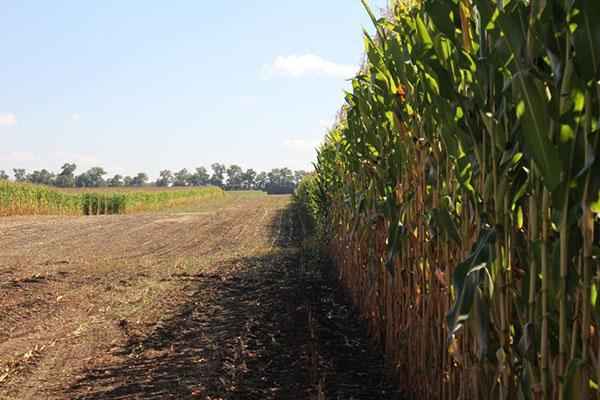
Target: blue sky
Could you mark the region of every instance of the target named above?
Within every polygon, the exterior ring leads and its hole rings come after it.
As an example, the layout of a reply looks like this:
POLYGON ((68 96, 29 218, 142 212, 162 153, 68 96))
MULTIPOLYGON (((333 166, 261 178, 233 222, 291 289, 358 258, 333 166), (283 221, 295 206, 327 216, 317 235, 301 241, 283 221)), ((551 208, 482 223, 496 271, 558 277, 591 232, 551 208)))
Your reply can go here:
MULTIPOLYGON (((1 7, 0 44, 0 168, 11 172, 13 167, 58 170, 64 162, 76 162, 79 172, 95 165, 104 166, 110 173, 131 174, 146 170, 152 179, 163 169, 193 168, 219 162, 263 170, 284 166, 306 170, 314 159, 314 147, 321 139, 343 100, 342 89, 348 88, 347 80, 362 58, 362 26, 372 31, 370 22, 359 0, 297 0, 161 1, 157 0, 53 1, 3 0, 1 7)), ((388 0, 370 0, 374 8, 384 6, 388 0)))

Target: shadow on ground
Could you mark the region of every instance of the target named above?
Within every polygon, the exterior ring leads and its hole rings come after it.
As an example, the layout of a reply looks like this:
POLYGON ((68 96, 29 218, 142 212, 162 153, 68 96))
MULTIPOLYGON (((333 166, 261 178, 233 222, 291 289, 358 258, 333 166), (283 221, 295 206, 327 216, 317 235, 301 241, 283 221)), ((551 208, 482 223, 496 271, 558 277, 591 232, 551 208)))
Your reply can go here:
POLYGON ((195 282, 196 289, 193 296, 177 313, 157 326, 148 337, 132 338, 116 355, 118 362, 91 370, 71 388, 70 397, 80 399, 306 399, 395 399, 394 386, 386 376, 383 361, 364 334, 366 330, 356 318, 352 306, 328 274, 322 273, 324 259, 316 246, 305 246, 312 232, 299 206, 293 204, 280 212, 270 227, 272 250, 262 256, 238 259, 223 266, 222 273, 211 275, 179 275, 172 278, 195 282))

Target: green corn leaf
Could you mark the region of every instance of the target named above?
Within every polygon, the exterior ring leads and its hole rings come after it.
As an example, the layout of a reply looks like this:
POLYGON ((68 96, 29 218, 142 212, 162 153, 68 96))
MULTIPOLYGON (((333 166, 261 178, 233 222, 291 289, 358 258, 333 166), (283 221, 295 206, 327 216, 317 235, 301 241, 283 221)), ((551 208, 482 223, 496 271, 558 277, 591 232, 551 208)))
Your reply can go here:
POLYGON ((575 30, 573 34, 573 42, 576 52, 576 69, 585 82, 590 83, 598 79, 600 72, 600 27, 599 23, 600 17, 600 1, 576 0, 572 8, 572 12, 573 16, 571 22, 575 24, 575 30))
POLYGON ((448 38, 453 39, 455 35, 454 14, 452 9, 457 6, 450 1, 429 1, 424 4, 427 13, 433 22, 436 28, 445 34, 448 38))
POLYGON ((394 264, 395 258, 400 249, 400 241, 401 235, 403 231, 403 226, 398 222, 391 221, 388 233, 388 239, 386 267, 391 276, 395 275, 394 264))
POLYGON ((425 49, 429 49, 433 47, 433 42, 431 37, 425 24, 420 16, 416 14, 415 19, 417 30, 417 36, 421 44, 425 49))
POLYGON ((372 22, 376 28, 378 34, 381 40, 383 40, 385 36, 382 25, 380 24, 371 9, 371 8, 368 3, 367 0, 361 0, 361 1, 369 16, 372 22))
POLYGON ((542 90, 531 77, 522 72, 518 72, 513 80, 513 84, 518 93, 521 100, 517 107, 517 115, 522 121, 521 134, 527 146, 527 152, 541 171, 545 185, 551 190, 555 188, 559 185, 561 178, 561 173, 560 160, 558 156, 558 152, 556 148, 549 138, 548 134, 550 129, 550 116, 548 108, 548 103, 542 90))
POLYGON ((459 158, 457 164, 458 168, 456 170, 455 174, 457 179, 462 187, 470 193, 474 195, 474 189, 472 185, 471 180, 473 176, 472 169, 473 166, 469 157, 465 155, 459 158))
POLYGON ((450 238, 456 243, 458 247, 462 247, 462 241, 457 229, 456 225, 452 219, 450 213, 447 206, 446 207, 446 202, 442 202, 442 205, 438 208, 432 210, 432 217, 437 226, 447 233, 450 238))
POLYGON ((485 354, 491 321, 490 316, 490 311, 487 298, 483 294, 481 288, 477 288, 475 292, 475 299, 474 303, 475 313, 475 327, 477 334, 479 345, 479 359, 482 360, 485 354))
POLYGON ((453 285, 455 296, 455 300, 446 316, 448 328, 448 342, 452 341, 454 333, 461 328, 469 317, 472 307, 473 299, 476 289, 482 285, 487 277, 491 279, 490 275, 487 269, 489 264, 493 261, 493 252, 491 246, 495 241, 496 235, 496 228, 481 230, 478 241, 474 245, 471 255, 459 264, 454 272, 453 279, 453 285))

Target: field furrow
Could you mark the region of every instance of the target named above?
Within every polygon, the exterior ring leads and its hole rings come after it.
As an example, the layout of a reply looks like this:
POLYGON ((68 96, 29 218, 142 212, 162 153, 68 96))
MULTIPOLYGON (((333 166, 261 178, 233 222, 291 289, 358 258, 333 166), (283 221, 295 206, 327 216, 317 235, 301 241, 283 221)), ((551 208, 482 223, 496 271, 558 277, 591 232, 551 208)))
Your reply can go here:
MULTIPOLYGON (((329 294, 307 269, 314 257, 303 247, 308 238, 303 217, 287 196, 270 196, 254 193, 238 193, 196 205, 152 213, 83 217, 59 216, 1 217, 0 223, 0 398, 16 399, 219 398, 230 399, 311 398, 322 393, 362 393, 362 398, 383 399, 382 374, 361 373, 363 383, 358 389, 337 370, 335 359, 355 355, 358 365, 350 369, 382 368, 380 357, 370 349, 368 339, 358 334, 357 344, 332 354, 315 334, 319 319, 328 320, 322 306, 315 303, 315 296, 326 299, 329 294)), ((361 328, 354 319, 346 328, 353 336, 361 328)))

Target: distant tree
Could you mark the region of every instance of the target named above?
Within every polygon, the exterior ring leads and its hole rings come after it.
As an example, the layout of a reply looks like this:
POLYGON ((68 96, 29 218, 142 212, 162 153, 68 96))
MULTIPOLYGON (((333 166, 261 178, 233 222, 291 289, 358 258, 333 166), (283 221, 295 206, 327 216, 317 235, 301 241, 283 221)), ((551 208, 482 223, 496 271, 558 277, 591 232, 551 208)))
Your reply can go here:
POLYGON ((102 187, 106 186, 106 182, 103 177, 107 172, 101 167, 94 167, 79 175, 75 179, 75 187, 102 187))
POLYGON ((215 163, 210 166, 213 172, 213 173, 210 179, 210 184, 220 187, 223 187, 224 185, 225 174, 227 169, 225 165, 219 163, 215 163))
POLYGON ((255 188, 255 180, 257 176, 257 174, 255 170, 251 169, 247 169, 242 175, 242 189, 247 190, 255 188))
MULTIPOLYGON (((254 169, 243 169, 239 165, 233 164, 228 167, 220 163, 211 164, 212 175, 208 173, 206 168, 198 166, 192 174, 185 168, 176 172, 168 170, 160 171, 159 178, 151 184, 161 187, 174 186, 198 186, 210 184, 229 190, 260 190, 275 194, 292 193, 297 185, 308 172, 301 170, 292 171, 288 168, 275 168, 268 172, 257 173, 254 169)), ((94 167, 76 176, 75 173, 76 165, 72 163, 65 163, 61 168, 61 172, 56 175, 44 169, 27 174, 25 169, 19 168, 13 168, 15 181, 20 182, 29 181, 33 183, 53 185, 60 187, 95 187, 144 186, 148 184, 148 175, 142 171, 133 177, 129 176, 122 177, 118 174, 111 178, 105 180, 106 171, 101 167, 94 167)), ((9 178, 5 171, 0 170, 0 180, 9 178)))
POLYGON ((55 174, 45 169, 40 170, 36 170, 31 173, 27 175, 27 181, 35 184, 52 185, 55 178, 55 174))
POLYGON ((226 170, 227 176, 227 181, 226 188, 229 190, 240 190, 242 185, 243 179, 243 175, 244 171, 240 166, 236 165, 232 165, 226 170))
POLYGON ((266 172, 262 171, 256 176, 255 181, 255 189, 263 191, 265 191, 266 185, 267 184, 268 176, 266 172))
POLYGON ((62 171, 57 175, 54 181, 54 185, 59 187, 66 188, 75 187, 75 177, 74 172, 76 169, 76 164, 70 163, 66 163, 61 167, 62 171))
POLYGON ((131 181, 131 185, 129 186, 138 186, 136 187, 144 186, 147 182, 148 181, 148 177, 146 173, 142 172, 139 172, 131 181))
POLYGON ((206 185, 210 183, 210 176, 207 171, 205 167, 200 167, 196 168, 195 173, 191 174, 188 180, 188 184, 192 186, 199 186, 206 185))
POLYGON ((89 175, 86 171, 75 177, 75 186, 79 188, 89 187, 93 186, 89 175))
POLYGON ((124 186, 123 178, 120 174, 116 174, 113 178, 109 178, 106 182, 108 187, 120 187, 124 186))
POLYGON ((107 174, 107 172, 101 167, 92 167, 88 172, 91 178, 94 187, 102 187, 106 186, 106 183, 103 177, 103 176, 107 174))
POLYGON ((17 182, 25 182, 27 181, 27 177, 26 170, 22 168, 14 168, 13 171, 16 183, 17 182))
POLYGON ((0 170, 0 180, 7 180, 9 179, 9 175, 3 170, 0 170))
POLYGON ((183 169, 179 171, 178 171, 173 174, 173 186, 186 186, 191 175, 190 174, 187 169, 183 169))
POLYGON ((292 172, 289 168, 274 168, 268 173, 267 178, 267 182, 265 186, 265 190, 270 194, 286 194, 293 193, 296 185, 294 181, 294 176, 292 172))
POLYGON ((159 178, 156 180, 155 185, 161 187, 168 187, 173 181, 173 173, 169 170, 161 170, 159 174, 159 178))

